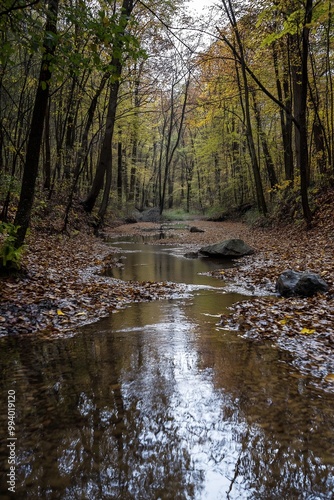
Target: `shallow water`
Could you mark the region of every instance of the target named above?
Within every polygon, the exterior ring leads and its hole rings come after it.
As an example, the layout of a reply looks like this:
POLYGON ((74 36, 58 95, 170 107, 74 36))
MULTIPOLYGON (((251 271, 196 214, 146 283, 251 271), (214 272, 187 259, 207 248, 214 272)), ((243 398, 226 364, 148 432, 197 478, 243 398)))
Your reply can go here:
MULTIPOLYGON (((16 498, 103 499, 334 499, 334 396, 313 388, 309 379, 291 367, 289 355, 270 345, 252 343, 218 327, 219 315, 242 296, 225 292, 223 283, 203 274, 221 263, 183 258, 179 249, 122 243, 126 253, 125 268, 114 270, 114 277, 122 279, 173 281, 187 284, 187 293, 173 300, 136 304, 97 323, 81 329, 76 336, 67 339, 7 338, 0 339, 1 385, 1 408, 6 410, 8 389, 16 392, 16 498)), ((1 410, 0 432, 2 440, 0 459, 4 471, 8 466, 7 413, 1 410)), ((2 477, 1 498, 11 498, 2 477)))

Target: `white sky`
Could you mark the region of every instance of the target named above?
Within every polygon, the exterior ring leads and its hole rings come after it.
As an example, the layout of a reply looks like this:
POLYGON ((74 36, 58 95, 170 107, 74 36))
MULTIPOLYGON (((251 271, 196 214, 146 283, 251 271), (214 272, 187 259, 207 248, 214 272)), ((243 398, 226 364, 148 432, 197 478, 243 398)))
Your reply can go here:
POLYGON ((193 9, 197 11, 197 12, 201 12, 205 7, 208 7, 212 5, 217 1, 215 0, 188 0, 188 4, 190 9, 193 9))

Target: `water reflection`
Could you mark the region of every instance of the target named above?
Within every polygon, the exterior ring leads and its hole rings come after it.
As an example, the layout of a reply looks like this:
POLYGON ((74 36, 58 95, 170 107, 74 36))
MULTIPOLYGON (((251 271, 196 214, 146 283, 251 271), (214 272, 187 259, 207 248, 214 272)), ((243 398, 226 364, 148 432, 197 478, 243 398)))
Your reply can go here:
POLYGON ((212 286, 216 287, 223 286, 223 282, 204 274, 215 269, 230 267, 234 264, 230 261, 215 259, 210 259, 206 257, 195 259, 188 259, 183 256, 185 251, 180 248, 176 248, 168 246, 136 244, 135 249, 133 244, 122 242, 121 248, 125 250, 125 254, 124 267, 115 268, 110 270, 111 277, 127 281, 131 280, 144 281, 148 280, 155 281, 171 281, 180 283, 212 286))
MULTIPOLYGON (((40 340, 29 338, 0 338, 1 388, 1 408, 7 408, 7 390, 16 389, 17 467, 17 498, 112 499, 326 499, 332 498, 334 479, 333 395, 317 392, 287 362, 289 356, 268 345, 252 344, 234 334, 217 328, 217 311, 222 312, 237 298, 221 290, 199 289, 191 298, 134 305, 97 324, 84 328, 78 336, 68 339, 40 340)), ((6 464, 6 413, 1 411, 1 463, 6 464)), ((6 498, 6 485, 2 483, 1 498, 6 498)))
MULTIPOLYGON (((304 379, 287 366, 274 349, 250 344, 228 332, 217 331, 211 314, 217 306, 216 295, 208 291, 193 298, 193 307, 185 302, 139 304, 96 325, 85 328, 81 335, 71 339, 43 342, 12 339, 10 355, 2 358, 2 397, 7 387, 16 387, 17 409, 19 490, 28 498, 96 498, 153 499, 196 498, 200 499, 249 498, 332 498, 334 458, 332 397, 315 393, 304 379), (190 310, 197 312, 191 317, 190 310)), ((5 459, 6 450, 2 450, 1 460, 5 459)))

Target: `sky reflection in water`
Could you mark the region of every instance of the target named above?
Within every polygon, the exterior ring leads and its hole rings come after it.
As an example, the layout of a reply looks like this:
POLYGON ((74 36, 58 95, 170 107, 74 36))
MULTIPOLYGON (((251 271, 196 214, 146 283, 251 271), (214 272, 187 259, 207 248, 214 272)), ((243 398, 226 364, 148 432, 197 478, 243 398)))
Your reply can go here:
MULTIPOLYGON (((252 344, 233 333, 218 329, 216 315, 224 311, 238 296, 205 288, 192 291, 192 298, 135 305, 94 325, 86 327, 74 338, 47 340, 16 338, 1 339, 0 349, 1 375, 1 408, 5 408, 8 389, 15 388, 17 399, 17 418, 18 494, 25 498, 170 499, 330 499, 334 488, 334 436, 333 395, 318 392, 287 363, 290 356, 267 344, 252 344)), ((182 272, 182 281, 190 284, 195 265, 201 269, 207 264, 191 262, 190 267, 182 257, 171 256, 167 274, 182 272)), ((163 266, 158 259, 153 268, 166 276, 166 250, 163 250, 163 266)), ((1 412, 1 438, 6 428, 5 414, 1 412)), ((0 459, 5 465, 7 450, 2 445, 0 459)), ((204 277, 204 284, 214 286, 212 278, 204 277)), ((6 498, 6 486, 2 485, 1 498, 6 498)), ((150 266, 154 253, 147 253, 150 266)), ((195 283, 203 283, 196 274, 195 283)))

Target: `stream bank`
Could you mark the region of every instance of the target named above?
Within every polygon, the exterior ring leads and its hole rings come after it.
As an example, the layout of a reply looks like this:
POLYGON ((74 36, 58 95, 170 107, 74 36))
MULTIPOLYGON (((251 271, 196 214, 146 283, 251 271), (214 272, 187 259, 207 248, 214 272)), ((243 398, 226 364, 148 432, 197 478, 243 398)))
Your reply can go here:
POLYGON ((136 238, 145 238, 149 235, 156 234, 156 242, 161 245, 174 244, 183 248, 184 253, 197 251, 202 246, 231 238, 241 238, 256 250, 255 254, 235 261, 233 267, 212 271, 213 276, 224 281, 229 291, 249 295, 250 299, 232 305, 229 311, 222 313, 220 322, 222 327, 255 342, 274 342, 283 350, 293 355, 291 363, 305 374, 314 377, 314 385, 324 390, 334 391, 334 233, 330 217, 319 217, 318 225, 307 232, 296 226, 287 226, 280 228, 251 228, 243 223, 225 222, 194 221, 180 225, 177 231, 170 230, 168 224, 164 225, 149 223, 134 224, 117 228, 117 234, 122 235, 126 234, 136 238), (329 284, 329 292, 306 298, 297 297, 283 298, 275 296, 275 284, 279 275, 286 269, 293 269, 299 271, 312 271, 320 274, 329 284), (191 226, 196 226, 201 232, 190 232, 191 226))
MULTIPOLYGON (((296 366, 312 374, 329 390, 333 390, 334 314, 333 290, 334 276, 334 242, 330 225, 322 224, 307 233, 295 227, 286 227, 281 231, 274 229, 249 228, 246 224, 231 222, 212 222, 200 220, 175 224, 142 223, 121 225, 108 231, 105 236, 107 241, 117 237, 134 237, 143 242, 153 238, 157 245, 172 244, 178 246, 181 253, 197 250, 202 246, 230 238, 241 238, 256 249, 256 254, 237 261, 231 269, 216 269, 213 275, 228 284, 229 290, 250 295, 250 300, 235 304, 227 314, 217 309, 217 314, 222 314, 221 327, 237 330, 239 334, 254 341, 274 341, 280 343, 283 348, 294 353, 296 366), (277 299, 273 294, 275 281, 280 273, 288 268, 318 271, 331 287, 326 296, 318 296, 308 299, 277 299), (202 232, 190 232, 190 226, 197 226, 202 232)), ((27 272, 21 276, 0 279, 0 335, 41 333, 45 338, 60 335, 73 335, 78 327, 94 322, 113 313, 134 302, 165 299, 183 291, 182 286, 165 282, 157 283, 147 280, 128 283, 102 275, 104 270, 123 267, 124 263, 117 248, 92 236, 78 233, 71 238, 63 235, 40 235, 32 233, 29 240, 29 251, 25 256, 23 264, 27 272)))
MULTIPOLYGON (((213 277, 211 272, 228 271, 231 262, 203 259, 186 259, 181 245, 160 245, 160 235, 150 244, 126 236, 112 240, 119 259, 124 256, 124 266, 112 266, 108 269, 109 277, 99 277, 127 288, 133 282, 172 283, 177 291, 169 299, 138 301, 101 320, 62 335, 21 335, 0 337, 0 408, 6 408, 8 394, 15 394, 15 466, 16 493, 21 498, 108 498, 161 500, 231 500, 267 498, 329 499, 334 487, 333 394, 314 387, 312 377, 303 375, 291 363, 293 356, 269 342, 255 342, 219 325, 220 313, 227 313, 233 304, 245 302, 249 297, 231 291, 225 283, 213 277)), ((0 460, 7 465, 8 451, 6 446, 7 412, 0 412, 0 460)), ((0 497, 10 500, 6 486, 0 481, 0 497)))
MULTIPOLYGON (((143 283, 134 281, 129 284, 103 276, 103 272, 111 268, 124 266, 124 262, 120 257, 119 250, 106 241, 117 236, 137 236, 143 239, 157 232, 159 242, 160 224, 140 223, 122 225, 108 229, 104 241, 84 232, 73 232, 71 237, 64 234, 51 234, 33 231, 27 241, 27 250, 22 260, 23 272, 17 276, 0 277, 0 335, 9 335, 42 333, 47 336, 72 334, 76 328, 96 321, 136 301, 149 301, 169 297, 178 291, 174 283, 151 283, 145 279, 143 283)), ((205 224, 206 229, 205 233, 191 234, 188 229, 188 223, 182 224, 184 231, 176 229, 177 238, 181 237, 181 243, 195 241, 199 238, 206 243, 216 242, 217 234, 241 234, 246 227, 242 224, 216 223, 202 221, 198 224, 205 224)), ((163 241, 167 243, 172 233, 163 241)))
MULTIPOLYGON (((151 283, 170 282, 183 287, 184 293, 178 292, 169 299, 134 303, 129 307, 96 322, 76 330, 76 335, 24 335, 8 336, 0 338, 0 407, 6 408, 8 393, 15 394, 16 430, 17 440, 15 451, 17 457, 15 475, 17 495, 27 498, 108 498, 161 500, 251 500, 259 498, 329 499, 334 487, 333 394, 315 389, 310 376, 304 376, 291 365, 291 355, 268 342, 254 342, 220 326, 217 311, 227 312, 234 303, 243 303, 248 297, 232 292, 208 271, 226 268, 231 264, 204 259, 185 259, 182 246, 130 242, 126 237, 112 241, 127 265, 109 268, 109 283, 150 279, 151 283)), ((5 464, 8 454, 5 436, 7 414, 0 414, 0 458, 5 464)), ((10 499, 5 485, 0 482, 0 498, 10 499)))

